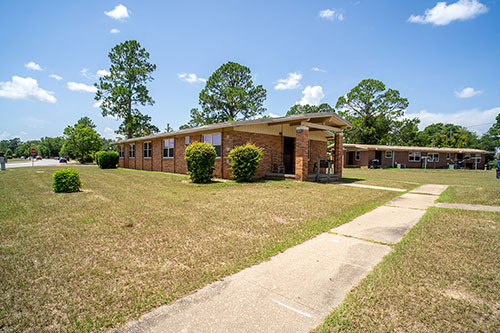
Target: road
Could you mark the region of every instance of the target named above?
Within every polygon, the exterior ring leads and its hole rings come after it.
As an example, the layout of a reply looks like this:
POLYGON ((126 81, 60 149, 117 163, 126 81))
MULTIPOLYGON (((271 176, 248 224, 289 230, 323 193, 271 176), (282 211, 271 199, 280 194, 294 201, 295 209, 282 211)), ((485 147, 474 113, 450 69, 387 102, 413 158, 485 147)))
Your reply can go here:
MULTIPOLYGON (((43 159, 41 160, 35 160, 34 165, 35 166, 37 167, 42 166, 51 166, 66 165, 62 163, 60 164, 58 160, 50 159, 43 159)), ((10 163, 6 163, 6 168, 32 167, 32 161, 30 160, 26 162, 10 163)))

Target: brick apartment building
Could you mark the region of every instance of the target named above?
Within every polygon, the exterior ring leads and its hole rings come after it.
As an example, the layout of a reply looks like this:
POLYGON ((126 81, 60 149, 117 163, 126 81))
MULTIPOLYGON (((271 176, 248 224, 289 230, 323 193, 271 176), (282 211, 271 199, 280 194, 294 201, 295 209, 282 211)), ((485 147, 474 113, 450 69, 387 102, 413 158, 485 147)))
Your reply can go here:
MULTIPOLYGON (((308 180, 313 180, 317 172, 317 160, 325 161, 327 157, 327 141, 333 141, 337 144, 334 153, 337 162, 333 163, 333 179, 339 179, 342 174, 343 130, 352 126, 335 113, 325 113, 302 114, 283 117, 227 122, 124 140, 114 142, 119 155, 119 167, 143 170, 160 171, 185 174, 187 170, 184 156, 185 148, 193 142, 208 142, 216 148, 217 156, 215 163, 215 177, 228 179, 232 178, 229 155, 232 148, 250 142, 264 149, 264 154, 257 173, 257 178, 262 178, 308 180)), ((326 172, 324 163, 320 163, 320 169, 322 173, 326 172)))
MULTIPOLYGON (((426 165, 427 168, 447 168, 451 165, 457 166, 463 168, 484 168, 486 161, 485 155, 490 152, 484 150, 463 148, 446 148, 424 147, 400 146, 377 145, 361 144, 344 144, 344 167, 349 168, 354 168, 358 167, 365 168, 369 168, 371 160, 378 160, 380 167, 385 168, 396 167, 400 164, 407 168, 422 168, 426 165)), ((333 148, 334 144, 328 147, 333 148)))

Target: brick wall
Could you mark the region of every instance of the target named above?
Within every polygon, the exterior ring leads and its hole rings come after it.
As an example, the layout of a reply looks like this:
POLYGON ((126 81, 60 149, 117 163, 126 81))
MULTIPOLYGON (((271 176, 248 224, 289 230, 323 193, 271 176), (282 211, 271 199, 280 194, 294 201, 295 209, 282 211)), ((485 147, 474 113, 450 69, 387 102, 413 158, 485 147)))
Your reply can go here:
POLYGON ((296 180, 303 181, 308 180, 309 168, 308 156, 309 136, 309 129, 304 126, 300 126, 296 128, 295 154, 295 172, 296 180))

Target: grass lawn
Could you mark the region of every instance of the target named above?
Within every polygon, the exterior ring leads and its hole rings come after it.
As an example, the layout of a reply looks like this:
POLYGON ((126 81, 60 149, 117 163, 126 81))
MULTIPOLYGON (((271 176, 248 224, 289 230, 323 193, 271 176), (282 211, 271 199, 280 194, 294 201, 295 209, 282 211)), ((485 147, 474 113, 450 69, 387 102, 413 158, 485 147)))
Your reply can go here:
POLYGON ((355 169, 349 168, 343 170, 343 181, 364 184, 411 189, 422 184, 442 184, 451 185, 442 195, 438 201, 447 202, 476 204, 493 205, 500 205, 500 180, 496 179, 495 170, 486 171, 482 170, 463 170, 433 169, 425 171, 422 169, 355 169))
POLYGON ((186 176, 124 169, 103 170, 90 166, 76 168, 81 174, 83 192, 68 194, 56 194, 51 191, 51 175, 58 167, 8 169, 0 174, 0 331, 93 331, 118 326, 160 305, 168 303, 208 283, 265 259, 291 246, 349 220, 394 197, 397 193, 314 183, 275 181, 240 184, 229 182, 202 185, 190 184, 186 176))
POLYGON ((321 332, 353 331, 366 332, 380 331, 413 332, 500 332, 500 213, 478 212, 431 208, 423 218, 381 263, 377 265, 373 272, 349 293, 344 303, 335 310, 316 331, 321 332))
POLYGON ((19 158, 11 158, 13 159, 8 159, 7 163, 18 163, 31 161, 32 160, 28 160, 19 158))

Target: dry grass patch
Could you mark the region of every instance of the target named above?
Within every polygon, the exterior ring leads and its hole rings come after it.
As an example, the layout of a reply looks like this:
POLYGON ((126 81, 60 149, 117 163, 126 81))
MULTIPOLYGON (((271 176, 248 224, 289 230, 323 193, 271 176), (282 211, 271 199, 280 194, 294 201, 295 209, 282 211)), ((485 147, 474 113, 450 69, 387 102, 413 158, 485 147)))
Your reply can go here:
POLYGON ((344 169, 343 176, 343 181, 382 186, 387 186, 400 188, 411 189, 423 184, 438 184, 451 185, 442 195, 438 201, 446 202, 476 204, 493 205, 500 205, 500 181, 496 179, 495 170, 486 171, 482 170, 475 171, 469 170, 429 169, 425 173, 423 169, 344 169))
POLYGON ((374 270, 371 274, 349 293, 344 303, 333 312, 317 330, 319 332, 357 331, 410 332, 500 332, 500 246, 500 213, 476 212, 431 208, 423 218, 381 263, 374 270))
POLYGON ((121 169, 101 170, 94 167, 73 167, 81 173, 82 193, 56 194, 51 192, 51 175, 58 167, 12 169, 0 174, 0 268, 0 330, 27 331, 57 330, 68 331, 93 331, 118 326, 160 305, 168 303, 208 283, 265 259, 274 254, 367 211, 397 195, 391 192, 312 183, 286 182, 263 182, 248 184, 229 182, 200 185, 184 182, 187 178, 181 175, 121 169))

